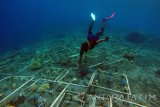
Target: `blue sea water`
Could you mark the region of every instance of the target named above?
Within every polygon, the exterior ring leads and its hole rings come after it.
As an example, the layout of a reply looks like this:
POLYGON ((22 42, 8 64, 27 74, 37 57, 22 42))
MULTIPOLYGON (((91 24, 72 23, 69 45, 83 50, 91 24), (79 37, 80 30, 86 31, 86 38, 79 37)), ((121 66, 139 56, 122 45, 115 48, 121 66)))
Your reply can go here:
POLYGON ((0 52, 2 52, 9 49, 13 49, 18 48, 26 44, 34 43, 44 38, 44 34, 51 34, 54 39, 54 32, 62 32, 67 31, 66 27, 71 30, 76 27, 78 28, 83 26, 86 30, 90 21, 90 13, 92 12, 96 14, 96 18, 97 22, 102 20, 102 18, 110 15, 113 11, 117 14, 114 19, 107 24, 117 28, 122 28, 134 30, 138 30, 143 31, 149 33, 160 34, 160 21, 159 23, 160 15, 160 1, 158 0, 1 0, 0 3, 0 52))

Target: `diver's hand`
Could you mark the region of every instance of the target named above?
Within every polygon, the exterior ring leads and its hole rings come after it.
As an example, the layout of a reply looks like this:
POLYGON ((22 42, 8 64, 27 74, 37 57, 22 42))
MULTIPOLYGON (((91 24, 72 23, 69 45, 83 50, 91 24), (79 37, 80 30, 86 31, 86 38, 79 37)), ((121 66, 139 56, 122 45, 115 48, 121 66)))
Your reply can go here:
POLYGON ((104 39, 107 41, 111 38, 108 36, 104 39))

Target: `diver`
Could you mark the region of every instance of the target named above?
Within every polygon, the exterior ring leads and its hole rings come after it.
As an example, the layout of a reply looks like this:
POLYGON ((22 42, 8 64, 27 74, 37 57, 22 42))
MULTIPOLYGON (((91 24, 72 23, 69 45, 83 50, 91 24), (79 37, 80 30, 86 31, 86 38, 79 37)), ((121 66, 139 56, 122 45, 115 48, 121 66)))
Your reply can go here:
POLYGON ((95 34, 92 33, 92 28, 95 21, 95 15, 92 13, 91 12, 92 21, 89 27, 87 38, 87 41, 82 44, 81 46, 79 60, 79 68, 81 68, 82 62, 82 58, 84 54, 85 53, 89 50, 93 49, 95 46, 96 45, 101 42, 106 41, 107 41, 111 38, 109 37, 108 36, 103 39, 100 39, 101 36, 103 36, 105 28, 105 22, 110 19, 114 17, 115 13, 113 12, 111 16, 107 18, 103 18, 103 23, 100 31, 95 34))

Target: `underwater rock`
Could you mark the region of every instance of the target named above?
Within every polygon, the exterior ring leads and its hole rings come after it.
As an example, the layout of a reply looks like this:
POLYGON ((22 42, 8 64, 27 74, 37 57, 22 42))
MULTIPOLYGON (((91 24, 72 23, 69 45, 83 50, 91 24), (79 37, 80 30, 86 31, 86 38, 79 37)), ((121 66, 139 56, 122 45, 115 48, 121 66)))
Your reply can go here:
POLYGON ((37 57, 33 58, 31 60, 31 69, 34 70, 38 70, 42 68, 42 62, 41 58, 37 57))
POLYGON ((17 96, 19 97, 15 98, 12 100, 7 104, 7 107, 19 107, 21 103, 22 104, 23 104, 26 98, 25 96, 17 96))
POLYGON ((128 42, 135 43, 141 43, 145 41, 146 39, 143 33, 136 31, 135 32, 131 32, 126 35, 126 39, 128 42))
POLYGON ((132 53, 125 53, 121 56, 124 58, 128 60, 129 61, 133 61, 135 57, 132 53))

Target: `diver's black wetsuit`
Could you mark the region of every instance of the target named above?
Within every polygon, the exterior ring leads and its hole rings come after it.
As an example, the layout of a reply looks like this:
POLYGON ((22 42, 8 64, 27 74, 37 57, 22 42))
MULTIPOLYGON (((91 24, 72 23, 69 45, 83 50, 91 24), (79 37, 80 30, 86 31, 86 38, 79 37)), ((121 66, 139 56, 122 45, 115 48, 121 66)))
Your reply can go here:
POLYGON ((103 26, 102 24, 101 30, 94 35, 92 32, 93 25, 94 21, 92 21, 89 28, 88 32, 87 41, 82 44, 81 47, 80 53, 79 66, 81 66, 83 54, 87 52, 89 50, 93 49, 96 44, 97 46, 97 42, 101 36, 103 36, 104 31, 105 27, 105 22, 107 21, 103 21, 103 26))
POLYGON ((85 42, 81 45, 80 56, 83 56, 84 52, 88 52, 86 51, 93 49, 96 44, 97 46, 97 41, 100 37, 101 36, 103 35, 105 27, 105 25, 104 23, 100 31, 94 35, 92 32, 92 29, 94 21, 92 21, 89 28, 88 32, 87 41, 85 42))

